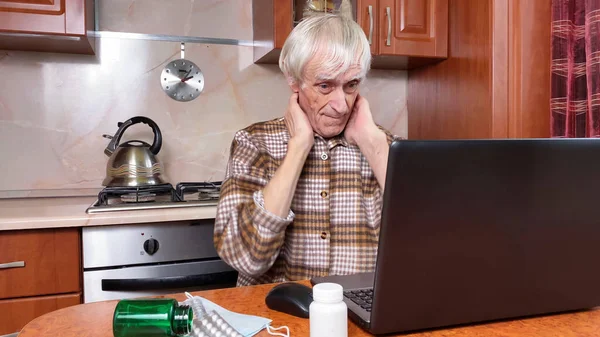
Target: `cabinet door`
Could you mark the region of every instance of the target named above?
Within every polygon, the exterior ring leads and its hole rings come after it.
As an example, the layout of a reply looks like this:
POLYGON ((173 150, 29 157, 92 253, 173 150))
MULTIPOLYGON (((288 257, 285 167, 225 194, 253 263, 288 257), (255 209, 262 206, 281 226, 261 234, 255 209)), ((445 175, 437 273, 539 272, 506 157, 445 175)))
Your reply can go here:
POLYGON ((87 54, 95 54, 95 39, 87 34, 94 29, 94 0, 0 0, 0 49, 87 54))
POLYGON ((66 295, 50 296, 4 300, 0 300, 0 332, 0 336, 20 331, 27 323, 36 318, 47 313, 66 307, 80 304, 80 293, 66 295))
POLYGON ((357 0, 356 5, 356 9, 357 13, 356 17, 357 21, 364 31, 369 41, 372 55, 376 55, 379 53, 378 46, 378 35, 379 26, 377 23, 377 17, 378 13, 377 6, 377 0, 357 0))
POLYGON ((379 52, 383 55, 402 55, 432 57, 447 57, 448 23, 448 0, 379 0, 379 27, 380 31, 379 46, 379 52))
POLYGON ((71 0, 67 1, 63 0, 20 0, 0 1, 0 31, 11 32, 34 33, 81 35, 85 35, 85 4, 83 0, 71 0))
POLYGON ((9 298, 77 292, 81 291, 80 235, 78 228, 70 228, 66 229, 33 230, 11 231, 0 231, 0 299, 9 298))

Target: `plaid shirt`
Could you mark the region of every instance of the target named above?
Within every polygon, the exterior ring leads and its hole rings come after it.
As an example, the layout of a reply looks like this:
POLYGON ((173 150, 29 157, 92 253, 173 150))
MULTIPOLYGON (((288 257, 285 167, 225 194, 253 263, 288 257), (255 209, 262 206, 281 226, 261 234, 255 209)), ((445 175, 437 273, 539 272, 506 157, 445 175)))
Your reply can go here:
MULTIPOLYGON (((264 209, 262 190, 273 176, 285 157, 290 136, 283 120, 280 118, 255 124, 237 132, 233 141, 216 215, 214 244, 217 252, 224 261, 239 271, 238 286, 306 279, 317 276, 349 274, 374 271, 379 236, 382 202, 381 189, 371 168, 357 146, 351 145, 341 136, 326 140, 316 134, 313 148, 307 158, 297 185, 288 216, 283 219, 264 209)), ((384 129, 389 144, 394 137, 384 129)))

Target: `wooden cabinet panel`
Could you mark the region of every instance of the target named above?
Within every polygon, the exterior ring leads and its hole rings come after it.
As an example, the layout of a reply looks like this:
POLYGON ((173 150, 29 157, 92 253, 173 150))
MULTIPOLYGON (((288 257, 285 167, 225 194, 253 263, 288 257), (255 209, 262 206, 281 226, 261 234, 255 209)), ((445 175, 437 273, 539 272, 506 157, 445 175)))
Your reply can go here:
MULTIPOLYGON (((372 69, 411 69, 442 61, 447 57, 448 7, 448 0, 351 0, 354 18, 362 28, 370 42, 370 49, 373 56, 372 69)), ((301 21, 305 0, 253 0, 254 63, 277 63, 283 43, 293 28, 295 23, 301 21)))
POLYGON ((50 15, 35 13, 27 13, 8 11, 3 11, 0 7, 0 31, 15 33, 29 33, 52 34, 66 34, 65 21, 65 15, 50 15))
POLYGON ((6 49, 94 54, 95 46, 95 39, 88 36, 88 31, 94 31, 94 4, 92 0, 0 0, 0 49, 6 49))
POLYGON ((450 55, 446 61, 426 68, 418 69, 409 72, 407 101, 408 113, 408 139, 489 138, 492 116, 489 112, 491 93, 490 67, 492 66, 489 39, 491 35, 491 28, 489 24, 490 2, 478 0, 450 0, 450 55))
POLYGON ((430 38, 430 27, 435 23, 430 21, 430 9, 431 1, 413 0, 396 0, 395 4, 397 9, 395 12, 396 19, 395 30, 395 35, 399 37, 403 36, 410 37, 411 35, 421 38, 430 38))
POLYGON ((9 11, 29 13, 59 15, 65 12, 65 0, 11 0, 9 1, 0 1, 0 11, 9 11))
POLYGON ((377 22, 378 11, 377 0, 361 0, 358 5, 356 9, 356 17, 357 21, 362 28, 369 41, 372 55, 376 55, 378 53, 379 37, 379 26, 377 22))
POLYGON ((70 306, 76 305, 81 303, 81 294, 75 294, 52 296, 35 297, 31 298, 4 300, 0 300, 0 329, 0 335, 8 334, 20 331, 24 326, 32 320, 40 316, 53 311, 70 306))
POLYGON ((429 57, 447 57, 448 15, 448 0, 380 0, 380 42, 380 55, 403 55, 429 57))
POLYGON ((292 0, 279 1, 273 0, 252 0, 253 22, 253 30, 255 46, 254 47, 254 61, 257 63, 277 63, 281 49, 286 39, 293 27, 292 0))
MULTIPOLYGON (((509 138, 531 137, 536 138, 545 138, 550 136, 551 62, 551 4, 547 1, 539 0, 517 1, 513 0, 505 1, 494 0, 494 2, 505 8, 509 15, 504 17, 507 22, 504 26, 508 29, 503 34, 509 37, 508 41, 512 44, 504 50, 509 50, 508 58, 505 62, 508 73, 508 111, 506 111, 508 125, 507 130, 509 138)), ((503 44, 494 42, 494 49, 504 49, 503 44)), ((501 32, 494 32, 494 34, 501 34, 501 32)))
POLYGON ((450 0, 449 15, 449 55, 446 61, 424 68, 411 71, 408 76, 408 139, 501 138, 550 137, 550 103, 551 3, 547 0, 450 0))
MULTIPOLYGON (((71 33, 67 31, 65 21, 67 16, 74 16, 75 13, 66 14, 64 1, 47 0, 29 1, 19 0, 21 1, 0 1, 0 30, 24 33, 45 33, 64 34, 71 33)), ((71 4, 79 1, 69 1, 71 4)))
POLYGON ((0 269, 0 299, 40 295, 81 292, 81 262, 80 238, 79 229, 74 228, 66 229, 34 230, 12 231, 0 232, 0 265, 13 262, 24 261, 24 267, 8 268, 0 269))

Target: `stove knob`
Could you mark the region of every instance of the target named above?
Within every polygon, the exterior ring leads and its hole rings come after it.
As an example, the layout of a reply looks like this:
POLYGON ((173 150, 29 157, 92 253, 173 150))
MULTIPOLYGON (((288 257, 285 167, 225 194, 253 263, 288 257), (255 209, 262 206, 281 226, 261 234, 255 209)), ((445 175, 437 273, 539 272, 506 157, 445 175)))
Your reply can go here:
POLYGON ((143 245, 144 250, 147 254, 152 255, 158 251, 159 247, 159 242, 155 239, 151 238, 151 239, 146 240, 143 245))

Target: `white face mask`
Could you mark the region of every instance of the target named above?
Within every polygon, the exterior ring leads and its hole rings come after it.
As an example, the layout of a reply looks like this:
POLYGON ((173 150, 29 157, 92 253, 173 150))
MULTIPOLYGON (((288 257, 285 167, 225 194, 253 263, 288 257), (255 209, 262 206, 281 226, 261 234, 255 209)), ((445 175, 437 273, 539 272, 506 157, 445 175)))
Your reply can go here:
POLYGON ((273 328, 269 325, 273 320, 257 316, 241 314, 229 311, 206 299, 197 296, 193 296, 186 292, 187 300, 181 303, 192 307, 194 312, 193 331, 189 336, 202 337, 250 337, 255 335, 266 327, 268 334, 285 337, 290 337, 289 328, 285 326, 278 328, 273 328), (286 333, 274 332, 285 328, 286 333))

